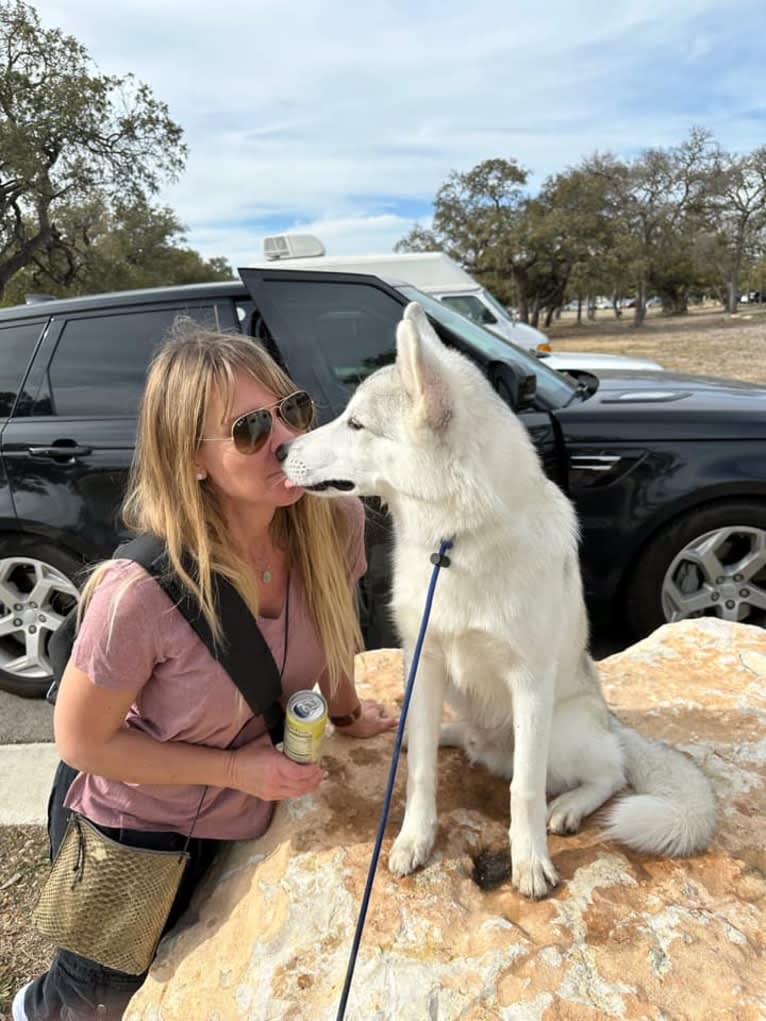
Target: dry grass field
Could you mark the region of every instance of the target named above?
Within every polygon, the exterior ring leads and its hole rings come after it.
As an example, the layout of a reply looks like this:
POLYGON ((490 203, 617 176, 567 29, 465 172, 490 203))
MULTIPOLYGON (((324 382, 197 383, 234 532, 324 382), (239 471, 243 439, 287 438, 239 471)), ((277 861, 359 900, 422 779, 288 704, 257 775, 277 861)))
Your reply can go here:
POLYGON ((766 384, 766 307, 742 305, 737 316, 730 316, 719 308, 710 306, 692 310, 685 316, 665 317, 653 311, 639 329, 632 327, 632 310, 624 309, 622 319, 616 320, 611 310, 599 310, 595 321, 576 324, 574 313, 566 313, 547 330, 554 351, 581 351, 604 352, 651 358, 659 362, 665 369, 744 380, 766 384))

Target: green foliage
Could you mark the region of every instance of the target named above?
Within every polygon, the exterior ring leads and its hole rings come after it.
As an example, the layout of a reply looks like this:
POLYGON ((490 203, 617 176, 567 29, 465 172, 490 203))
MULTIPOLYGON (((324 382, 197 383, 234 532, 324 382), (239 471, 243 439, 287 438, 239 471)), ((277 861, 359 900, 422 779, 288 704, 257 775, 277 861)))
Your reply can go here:
POLYGON ((148 86, 127 75, 122 77, 98 74, 81 43, 57 29, 44 29, 34 8, 21 0, 0 0, 0 295, 11 277, 40 258, 52 262, 78 258, 71 247, 73 235, 97 231, 106 211, 120 206, 142 208, 164 179, 175 179, 183 168, 186 155, 181 129, 170 117, 166 105, 155 98, 148 86))
POLYGON ((407 253, 435 251, 441 251, 441 243, 435 234, 431 231, 423 228, 416 224, 407 235, 395 244, 394 251, 398 253, 407 253))
POLYGON ((516 161, 497 158, 484 161, 465 174, 453 172, 437 194, 434 204, 433 228, 429 231, 417 226, 396 247, 396 251, 442 250, 458 261, 503 300, 509 301, 513 295, 512 283, 520 284, 523 293, 525 276, 537 255, 527 256, 526 249, 530 230, 529 199, 524 189, 528 174, 516 161))
POLYGON ((707 200, 700 214, 702 229, 698 243, 700 258, 719 278, 724 302, 731 313, 736 311, 741 281, 749 272, 755 261, 762 255, 766 238, 766 146, 762 146, 743 156, 734 155, 717 150, 707 174, 707 200))
POLYGON ((617 315, 619 298, 636 296, 635 325, 642 323, 648 296, 660 296, 665 313, 685 313, 690 296, 723 289, 736 308, 737 282, 763 248, 766 237, 766 146, 742 158, 725 153, 706 130, 694 127, 682 144, 666 149, 647 149, 630 162, 598 153, 546 180, 536 197, 524 191, 528 174, 513 160, 489 159, 464 174, 452 173, 435 197, 432 228, 417 226, 397 246, 397 250, 439 249, 447 252, 507 303, 518 304, 520 317, 536 324, 544 312, 549 323, 554 311, 572 297, 587 304, 598 295, 611 296, 617 315))
POLYGON ((226 260, 221 258, 205 260, 195 251, 184 245, 183 227, 172 210, 137 201, 132 204, 119 203, 113 211, 93 204, 62 209, 59 221, 64 242, 37 254, 30 265, 16 274, 7 287, 3 304, 23 303, 26 293, 48 293, 63 297, 128 289, 232 279, 234 275, 226 260))

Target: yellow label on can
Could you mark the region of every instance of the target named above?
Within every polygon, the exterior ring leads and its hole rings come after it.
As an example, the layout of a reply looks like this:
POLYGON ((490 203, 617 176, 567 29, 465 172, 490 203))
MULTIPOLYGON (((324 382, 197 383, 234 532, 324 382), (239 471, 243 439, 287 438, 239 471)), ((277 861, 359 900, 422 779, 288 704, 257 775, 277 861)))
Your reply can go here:
POLYGON ((318 762, 320 758, 322 741, 325 733, 328 714, 326 701, 320 693, 312 691, 300 691, 293 694, 288 700, 285 717, 284 742, 284 754, 294 761, 301 763, 318 762))

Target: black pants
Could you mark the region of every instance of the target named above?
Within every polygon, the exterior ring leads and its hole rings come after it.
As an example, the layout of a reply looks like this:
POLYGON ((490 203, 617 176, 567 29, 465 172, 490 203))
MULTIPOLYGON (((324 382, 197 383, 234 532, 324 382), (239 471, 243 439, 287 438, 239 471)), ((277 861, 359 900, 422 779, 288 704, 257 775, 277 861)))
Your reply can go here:
MULTIPOLYGON (((29 1021, 84 1021, 98 1018, 104 1021, 118 1021, 131 997, 144 982, 146 975, 129 975, 109 968, 59 947, 48 971, 33 982, 25 993, 24 1006, 29 1021)), ((188 848, 191 856, 165 926, 165 933, 174 925, 187 906, 194 890, 204 875, 221 845, 219 841, 193 837, 188 848)), ((69 813, 64 807, 64 798, 77 772, 61 762, 55 775, 48 807, 48 829, 52 859, 65 833, 69 813)), ((182 849, 187 838, 179 833, 143 831, 98 827, 109 837, 127 846, 166 850, 182 849)))

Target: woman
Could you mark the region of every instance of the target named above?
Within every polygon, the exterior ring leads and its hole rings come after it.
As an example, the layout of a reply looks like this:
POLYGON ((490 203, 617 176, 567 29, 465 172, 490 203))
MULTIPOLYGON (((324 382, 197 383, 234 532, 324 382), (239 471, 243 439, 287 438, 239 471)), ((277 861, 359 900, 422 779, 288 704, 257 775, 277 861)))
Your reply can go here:
MULTIPOLYGON (((353 654, 359 639, 353 594, 355 582, 365 570, 363 506, 357 500, 323 501, 286 485, 275 451, 312 422, 313 404, 262 349, 245 337, 207 332, 184 320, 151 364, 140 414, 137 444, 123 515, 129 529, 162 537, 177 575, 194 596, 214 635, 220 635, 212 588, 214 571, 230 579, 253 614, 282 675, 283 698, 317 683, 329 703, 330 718, 349 736, 368 738, 396 725, 378 702, 358 699, 352 677, 353 654), (182 551, 191 553, 195 569, 188 575, 181 564, 182 551)), ((83 591, 81 624, 58 694, 54 722, 56 745, 62 761, 51 796, 49 826, 54 853, 64 834, 68 809, 76 810, 116 840, 134 846, 174 850, 185 845, 205 784, 208 788, 193 829, 190 861, 165 928, 173 925, 223 840, 257 838, 269 827, 274 801, 309 794, 318 788, 323 775, 319 764, 294 764, 272 745, 262 717, 253 717, 238 689, 154 580, 130 560, 111 560, 97 567, 83 591)), ((143 978, 117 972, 59 948, 48 972, 21 989, 14 1000, 14 1019, 118 1017, 143 978)))

